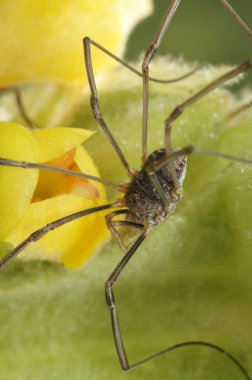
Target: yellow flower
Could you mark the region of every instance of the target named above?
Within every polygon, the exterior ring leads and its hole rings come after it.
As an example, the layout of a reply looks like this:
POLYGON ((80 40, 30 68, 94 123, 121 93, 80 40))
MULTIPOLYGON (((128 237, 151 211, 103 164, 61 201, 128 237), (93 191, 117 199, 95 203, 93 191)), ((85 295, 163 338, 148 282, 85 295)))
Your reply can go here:
MULTIPOLYGON (((121 56, 128 34, 134 23, 150 11, 150 0, 143 0, 136 2, 125 0, 94 1, 82 0, 71 1, 67 0, 54 1, 46 0, 10 0, 6 1, 0 0, 0 12, 1 16, 0 35, 5 37, 0 39, 1 62, 0 69, 0 85, 9 85, 14 83, 38 80, 85 81, 83 52, 82 41, 83 37, 88 36, 113 52, 121 56)), ((115 65, 115 61, 103 54, 94 52, 94 66, 97 73, 109 66, 115 65)))
MULTIPOLYGON (((55 172, 5 167, 0 167, 0 241, 4 241, 16 246, 30 234, 41 227, 52 221, 80 210, 97 206, 106 203, 105 191, 101 184, 55 172)), ((87 173, 95 176, 99 175, 90 157, 81 145, 93 132, 72 128, 55 128, 30 131, 18 124, 0 122, 0 156, 16 160, 36 162, 87 173)), ((29 259, 33 257, 63 262, 68 268, 77 268, 87 260, 94 250, 107 240, 108 233, 104 219, 104 213, 96 213, 65 225, 50 233, 34 244, 30 245, 24 252, 23 257, 29 259)))
MULTIPOLYGON (((90 2, 86 0, 60 1, 39 0, 35 2, 31 0, 12 0, 5 2, 0 0, 0 12, 1 16, 0 33, 6 37, 0 40, 1 59, 0 72, 0 87, 16 84, 39 81, 38 96, 32 85, 31 101, 25 102, 27 112, 36 122, 38 112, 40 125, 60 125, 79 97, 85 77, 82 38, 88 36, 121 57, 127 35, 134 24, 151 10, 150 0, 140 0, 137 4, 131 0, 112 0, 104 2, 90 2), (41 80, 60 82, 83 82, 79 85, 59 86, 64 99, 64 90, 67 86, 67 102, 51 99, 51 93, 46 86, 44 94, 41 80)), ((15 247, 31 233, 49 222, 80 210, 106 203, 104 189, 100 184, 49 172, 5 167, 0 167, 0 242, 10 243, 15 247)), ((0 155, 5 158, 49 164, 81 171, 98 176, 96 168, 81 143, 89 137, 91 133, 80 129, 54 128, 47 130, 30 131, 19 125, 12 123, 0 123, 0 155)), ((105 225, 103 213, 97 213, 68 224, 50 233, 35 244, 31 244, 21 256, 26 259, 37 257, 61 261, 71 268, 79 267, 109 235, 105 225)), ((96 74, 117 63, 95 48, 92 57, 96 74)), ((0 249, 9 245, 1 244, 0 249)), ((25 87, 20 91, 25 93, 25 87)))

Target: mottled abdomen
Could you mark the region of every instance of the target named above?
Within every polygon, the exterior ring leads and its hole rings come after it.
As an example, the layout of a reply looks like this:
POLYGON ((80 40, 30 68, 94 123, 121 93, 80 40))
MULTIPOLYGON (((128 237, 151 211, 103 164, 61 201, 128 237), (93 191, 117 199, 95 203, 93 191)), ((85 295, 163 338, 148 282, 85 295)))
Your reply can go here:
POLYGON ((164 203, 151 180, 148 169, 154 162, 158 162, 167 156, 164 149, 160 149, 155 151, 150 155, 142 168, 135 176, 132 180, 125 195, 125 204, 136 218, 136 220, 147 223, 149 225, 156 225, 160 223, 175 209, 176 205, 182 196, 182 184, 185 176, 186 166, 186 157, 182 156, 175 160, 174 161, 175 169, 178 180, 181 186, 180 190, 178 192, 175 186, 168 166, 166 166, 156 172, 158 180, 165 194, 168 201, 167 204, 164 203))

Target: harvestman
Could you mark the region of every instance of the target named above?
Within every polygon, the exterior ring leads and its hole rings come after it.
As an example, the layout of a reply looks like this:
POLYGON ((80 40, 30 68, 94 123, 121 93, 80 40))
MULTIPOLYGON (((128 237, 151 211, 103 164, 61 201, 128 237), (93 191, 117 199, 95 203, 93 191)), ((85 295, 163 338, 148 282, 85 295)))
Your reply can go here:
MULTIPOLYGON (((190 146, 180 149, 173 149, 171 145, 171 135, 172 123, 191 105, 227 81, 252 68, 252 60, 247 61, 213 81, 174 109, 172 113, 165 119, 165 148, 157 150, 148 155, 147 148, 148 102, 149 94, 148 85, 150 80, 166 83, 170 82, 149 77, 149 65, 164 36, 167 29, 181 0, 172 0, 155 39, 148 48, 143 60, 141 73, 94 41, 87 37, 83 39, 84 48, 85 64, 91 92, 91 105, 94 116, 102 128, 126 170, 131 180, 128 184, 118 185, 106 180, 89 175, 55 167, 45 165, 0 158, 0 165, 5 166, 40 169, 61 172, 103 183, 105 185, 112 186, 125 195, 113 203, 80 211, 52 222, 34 232, 3 258, 0 262, 0 269, 22 251, 31 243, 40 239, 49 232, 78 218, 97 212, 114 208, 119 208, 106 216, 106 221, 113 238, 126 253, 107 280, 105 286, 107 304, 111 312, 112 326, 116 348, 120 363, 123 370, 129 370, 176 349, 188 346, 205 346, 225 355, 243 374, 246 379, 252 379, 240 362, 233 356, 222 348, 212 343, 201 341, 192 341, 179 343, 133 364, 129 364, 124 347, 119 325, 119 319, 113 291, 113 286, 123 269, 141 244, 157 225, 164 221, 175 209, 183 194, 182 186, 186 169, 187 156, 192 153, 210 155, 244 163, 252 164, 252 160, 190 146), (143 78, 143 109, 142 132, 142 166, 139 172, 130 167, 124 155, 110 130, 109 130, 100 110, 91 57, 90 45, 93 45, 143 78), (127 251, 120 235, 115 228, 120 226, 130 229, 137 229, 141 231, 140 235, 127 251), (118 215, 122 215, 126 218, 122 220, 112 220, 118 215)), ((10 87, 3 90, 14 91, 20 111, 23 117, 31 127, 36 126, 25 112, 18 88, 10 87)), ((226 8, 250 37, 252 32, 226 0, 219 0, 226 8)), ((192 74, 194 70, 177 80, 192 74)))

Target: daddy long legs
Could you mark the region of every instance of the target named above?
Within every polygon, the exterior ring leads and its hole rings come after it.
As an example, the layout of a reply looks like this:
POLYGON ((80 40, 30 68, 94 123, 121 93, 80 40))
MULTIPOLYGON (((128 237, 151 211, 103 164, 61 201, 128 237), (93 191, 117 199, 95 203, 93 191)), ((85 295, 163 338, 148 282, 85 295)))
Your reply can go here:
MULTIPOLYGON (((236 67, 204 87, 175 108, 171 114, 166 118, 164 134, 165 147, 149 154, 147 147, 149 82, 149 65, 155 53, 159 46, 180 2, 179 0, 172 0, 156 38, 150 46, 145 55, 142 66, 142 72, 136 72, 143 77, 143 113, 142 136, 142 166, 139 172, 130 166, 119 145, 108 127, 100 109, 92 63, 90 46, 95 46, 132 70, 130 66, 94 41, 87 37, 83 41, 84 45, 85 61, 91 92, 91 105, 95 118, 101 126, 105 134, 111 143, 131 179, 128 184, 114 184, 107 180, 103 180, 86 174, 81 175, 57 168, 26 162, 19 162, 4 158, 0 160, 1 165, 16 167, 60 171, 66 174, 71 174, 101 182, 106 185, 115 187, 124 195, 113 203, 78 212, 55 221, 37 230, 15 248, 0 261, 1 268, 23 250, 26 246, 38 240, 51 231, 75 219, 97 212, 117 208, 106 216, 107 225, 114 239, 126 253, 116 268, 106 282, 105 290, 107 303, 111 313, 112 326, 116 348, 122 369, 129 370, 178 348, 189 346, 206 346, 223 354, 231 360, 233 364, 239 368, 246 378, 250 378, 242 364, 231 354, 213 343, 201 341, 192 341, 180 343, 161 351, 138 362, 130 364, 125 350, 120 330, 118 314, 113 290, 113 286, 124 268, 137 249, 157 225, 163 222, 175 209, 183 194, 182 186, 186 169, 187 156, 193 153, 213 156, 250 165, 252 160, 223 153, 208 150, 193 146, 189 146, 182 148, 173 148, 171 144, 171 137, 172 125, 186 109, 209 93, 229 80, 251 69, 252 61, 247 61, 236 67), (140 235, 130 248, 125 247, 121 236, 117 230, 119 226, 127 229, 140 231, 140 235), (122 220, 115 219, 122 214, 122 220)), ((222 0, 223 4, 236 19, 247 34, 251 35, 250 29, 237 15, 227 2, 222 0)), ((30 121, 26 116, 26 121, 30 121)))

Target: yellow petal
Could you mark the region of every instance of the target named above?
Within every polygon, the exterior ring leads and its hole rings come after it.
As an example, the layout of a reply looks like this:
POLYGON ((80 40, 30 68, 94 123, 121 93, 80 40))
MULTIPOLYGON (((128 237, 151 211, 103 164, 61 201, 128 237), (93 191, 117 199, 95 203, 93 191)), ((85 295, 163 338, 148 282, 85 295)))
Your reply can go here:
MULTIPOLYGON (((75 81, 85 81, 82 39, 87 35, 116 54, 122 55, 123 46, 127 37, 124 33, 125 29, 123 21, 128 16, 125 12, 126 7, 122 7, 126 0, 95 1, 81 0, 70 1, 66 0, 55 1, 45 0, 9 0, 0 2, 1 21, 0 26, 0 49, 1 53, 0 80, 1 86, 19 82, 32 81, 37 79, 75 81)), ((94 54, 94 65, 97 71, 116 64, 113 60, 108 58, 104 53, 94 54)), ((142 0, 143 8, 143 14, 148 3, 142 0)), ((141 12, 135 12, 135 19, 141 17, 141 12)))
MULTIPOLYGON (((97 214, 93 214, 67 224, 49 233, 40 240, 26 248, 22 254, 22 257, 27 260, 36 258, 46 260, 64 262, 66 266, 73 268, 78 267, 86 261, 94 251, 108 235, 105 221, 103 217, 97 214)), ((78 211, 95 206, 94 202, 84 198, 71 195, 64 195, 31 204, 27 213, 20 223, 17 230, 8 237, 7 241, 16 246, 30 234, 48 223, 65 216, 78 211)))
POLYGON ((57 127, 59 128, 54 128, 34 130, 32 133, 36 146, 37 162, 41 162, 39 163, 50 161, 55 158, 60 156, 64 153, 81 144, 89 138, 94 132, 78 128, 71 128, 57 127))
MULTIPOLYGON (((31 200, 38 178, 38 170, 33 170, 23 169, 0 166, 0 173, 0 241, 6 237, 6 235, 10 233, 15 226, 19 225, 20 221, 26 212, 31 200)), ((35 161, 35 146, 30 132, 24 127, 14 123, 0 122, 0 157, 24 161, 35 161)))
MULTIPOLYGON (((78 146, 76 150, 75 157, 75 161, 80 169, 83 173, 91 174, 95 176, 99 176, 99 173, 93 161, 86 151, 82 146, 78 146)), ((90 181, 98 190, 100 194, 99 204, 102 204, 106 202, 106 195, 105 190, 103 185, 97 182, 91 181, 90 181)))
POLYGON ((76 245, 76 248, 71 251, 66 252, 62 257, 62 262, 69 268, 74 269, 79 268, 82 264, 86 262, 91 255, 98 249, 104 245, 109 239, 110 235, 109 231, 105 222, 105 215, 109 213, 107 210, 102 212, 96 213, 91 216, 88 216, 85 221, 85 225, 83 223, 79 241, 76 245))
MULTIPOLYGON (((102 185, 93 181, 79 180, 74 177, 72 181, 67 175, 46 171, 40 171, 39 181, 35 182, 36 187, 32 203, 31 198, 33 191, 26 205, 26 209, 15 228, 11 230, 5 240, 15 246, 22 242, 33 232, 44 226, 48 223, 78 211, 97 206, 106 203, 106 195, 102 185), (60 184, 65 184, 62 190, 60 184)), ((87 260, 97 247, 105 243, 109 236, 104 217, 104 212, 91 215, 66 224, 45 236, 35 244, 31 244, 23 253, 22 258, 31 259, 37 258, 63 262, 67 266, 71 268, 77 268, 87 260)), ((52 158, 67 167, 76 166, 76 169, 95 176, 100 176, 93 162, 81 144, 93 132, 70 128, 58 128, 28 132, 26 128, 20 127, 20 142, 22 148, 28 151, 27 145, 22 137, 22 133, 27 136, 38 153, 38 161, 46 161, 52 158), (68 152, 62 156, 64 151, 68 152)), ((3 140, 7 146, 12 139, 12 129, 4 129, 10 132, 3 140)), ((14 169, 18 172, 30 173, 34 170, 14 169)), ((21 195, 26 189, 26 184, 22 183, 20 190, 21 195)), ((35 156, 24 159, 35 162, 35 156)), ((9 153, 3 150, 3 155, 9 157, 9 153)), ((12 168, 7 168, 7 177, 12 168)), ((13 143, 15 150, 19 148, 13 143)))

